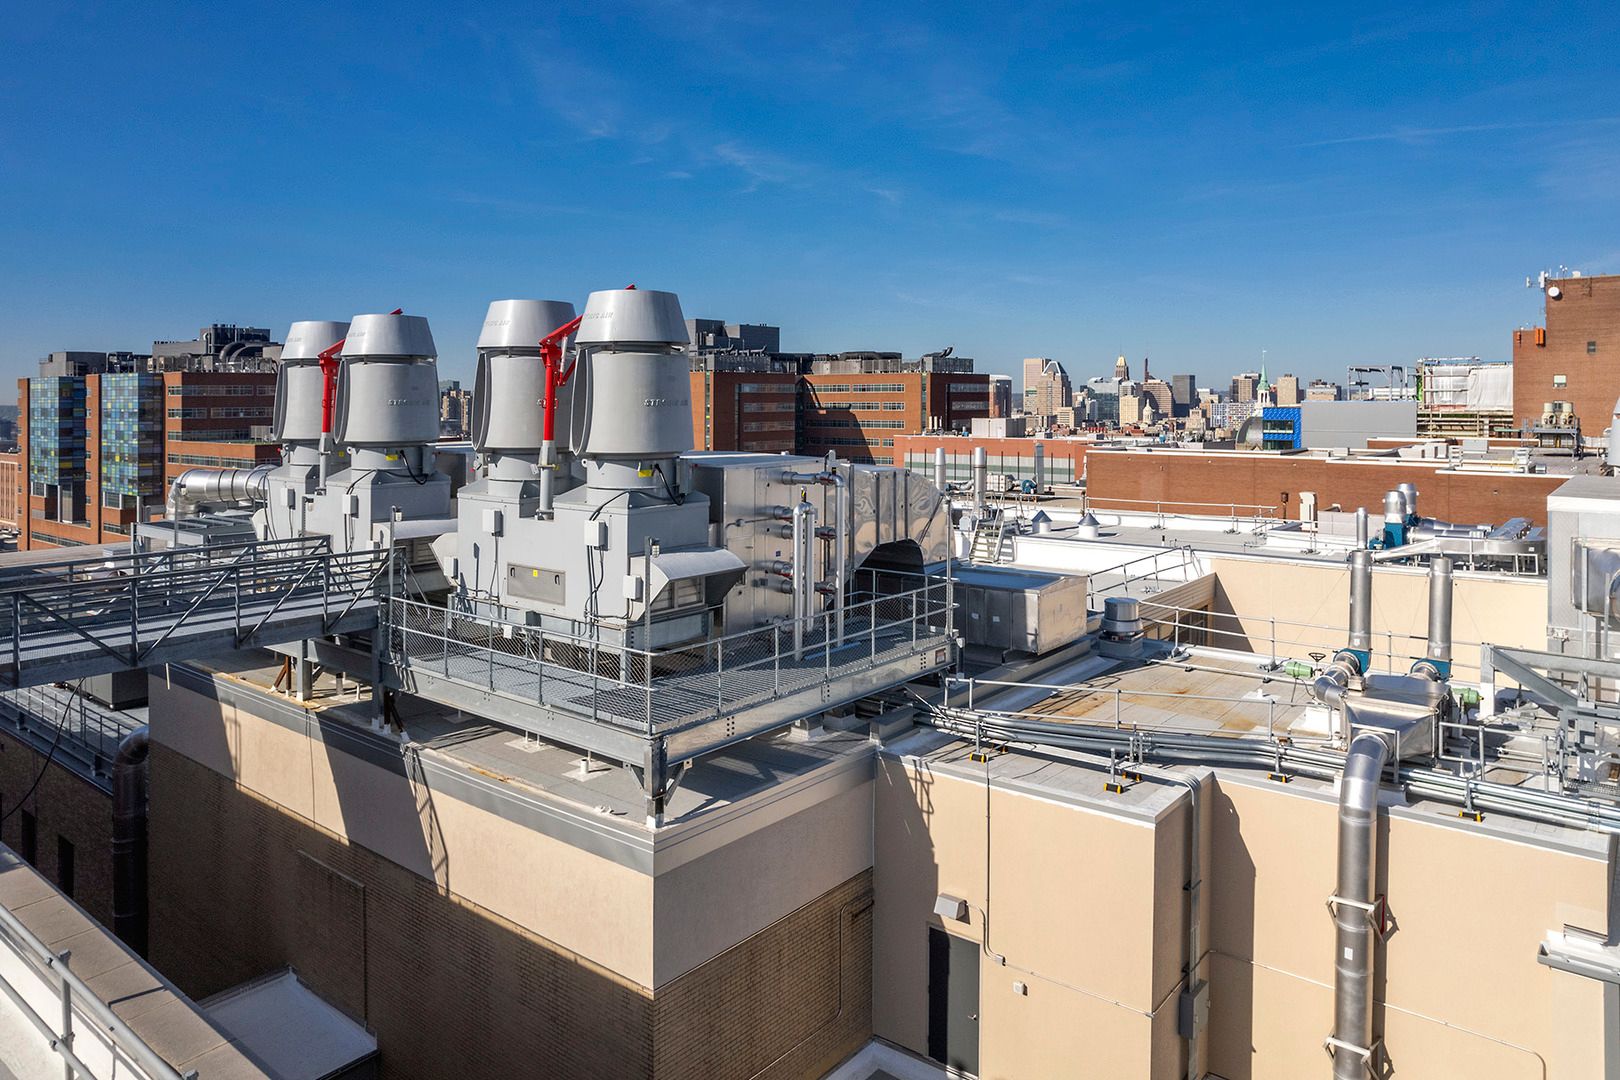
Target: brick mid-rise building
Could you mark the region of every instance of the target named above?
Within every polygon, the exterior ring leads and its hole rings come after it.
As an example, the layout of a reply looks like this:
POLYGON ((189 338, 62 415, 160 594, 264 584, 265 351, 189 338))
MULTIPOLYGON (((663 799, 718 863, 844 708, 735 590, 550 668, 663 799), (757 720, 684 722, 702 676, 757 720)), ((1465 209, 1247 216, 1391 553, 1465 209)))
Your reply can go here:
POLYGON ((1620 275, 1545 279, 1544 326, 1518 329, 1513 333, 1513 421, 1522 427, 1537 425, 1548 403, 1567 402, 1578 419, 1583 438, 1599 440, 1610 425, 1620 393, 1620 275))
POLYGON ((973 419, 990 416, 990 376, 969 372, 898 372, 865 374, 832 373, 801 376, 798 452, 820 456, 832 450, 850 461, 900 465, 895 440, 902 435, 967 428, 973 419))
POLYGON ((19 380, 19 466, 26 489, 26 506, 18 505, 19 549, 116 543, 126 540, 139 517, 160 517, 168 484, 187 468, 247 468, 278 460, 278 448, 270 441, 275 377, 273 371, 188 371, 123 371, 73 375, 49 375, 19 380))

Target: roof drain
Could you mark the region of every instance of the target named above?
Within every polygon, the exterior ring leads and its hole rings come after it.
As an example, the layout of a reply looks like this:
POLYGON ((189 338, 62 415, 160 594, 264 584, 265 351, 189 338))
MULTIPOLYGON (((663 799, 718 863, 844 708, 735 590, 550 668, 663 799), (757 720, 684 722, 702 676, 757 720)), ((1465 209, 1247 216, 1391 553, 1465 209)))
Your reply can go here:
POLYGON ((1376 937, 1382 920, 1380 899, 1376 897, 1378 789, 1389 753, 1389 744, 1382 735, 1364 731, 1351 741, 1340 783, 1337 888, 1328 903, 1335 925, 1335 1028, 1325 1045, 1332 1059, 1334 1080, 1364 1080, 1373 1074, 1379 1047, 1373 1036, 1373 977, 1376 937))
POLYGON ((148 907, 147 886, 148 869, 147 766, 149 748, 148 727, 143 724, 130 732, 120 741, 113 764, 113 822, 112 853, 114 894, 113 899, 113 932, 128 946, 144 958, 147 952, 148 907))

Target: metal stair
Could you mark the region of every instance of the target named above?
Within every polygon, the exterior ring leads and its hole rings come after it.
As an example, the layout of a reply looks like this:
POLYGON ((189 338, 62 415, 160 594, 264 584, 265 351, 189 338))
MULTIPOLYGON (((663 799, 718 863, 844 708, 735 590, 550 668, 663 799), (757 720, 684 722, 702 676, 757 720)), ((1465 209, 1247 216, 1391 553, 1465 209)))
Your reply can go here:
POLYGON ((994 510, 986 513, 976 524, 969 553, 971 561, 979 563, 1000 563, 1008 525, 1007 516, 1004 510, 994 510))

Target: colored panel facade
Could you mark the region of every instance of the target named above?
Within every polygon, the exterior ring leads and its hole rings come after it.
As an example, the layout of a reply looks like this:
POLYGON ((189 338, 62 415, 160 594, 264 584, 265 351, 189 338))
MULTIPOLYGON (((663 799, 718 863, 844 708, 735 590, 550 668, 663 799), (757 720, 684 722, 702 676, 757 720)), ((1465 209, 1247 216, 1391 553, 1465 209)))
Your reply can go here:
POLYGON ((1265 407, 1262 414, 1262 443, 1264 449, 1299 449, 1304 446, 1300 407, 1265 407))

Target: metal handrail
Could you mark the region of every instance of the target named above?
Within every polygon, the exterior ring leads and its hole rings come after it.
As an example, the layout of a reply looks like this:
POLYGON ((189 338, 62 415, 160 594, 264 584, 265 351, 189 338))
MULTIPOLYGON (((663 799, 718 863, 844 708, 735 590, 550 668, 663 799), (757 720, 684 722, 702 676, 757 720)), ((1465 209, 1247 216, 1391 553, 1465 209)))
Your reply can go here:
POLYGON ((8 909, 0 905, 0 938, 22 962, 48 982, 54 973, 64 1005, 64 1031, 56 1031, 28 1005, 16 988, 0 979, 0 986, 67 1064, 81 1076, 95 1080, 95 1076, 72 1051, 71 1014, 76 1009, 94 1021, 94 1029, 113 1053, 115 1073, 120 1058, 155 1080, 191 1080, 198 1075, 194 1070, 182 1075, 117 1016, 113 1011, 71 968, 8 909))

